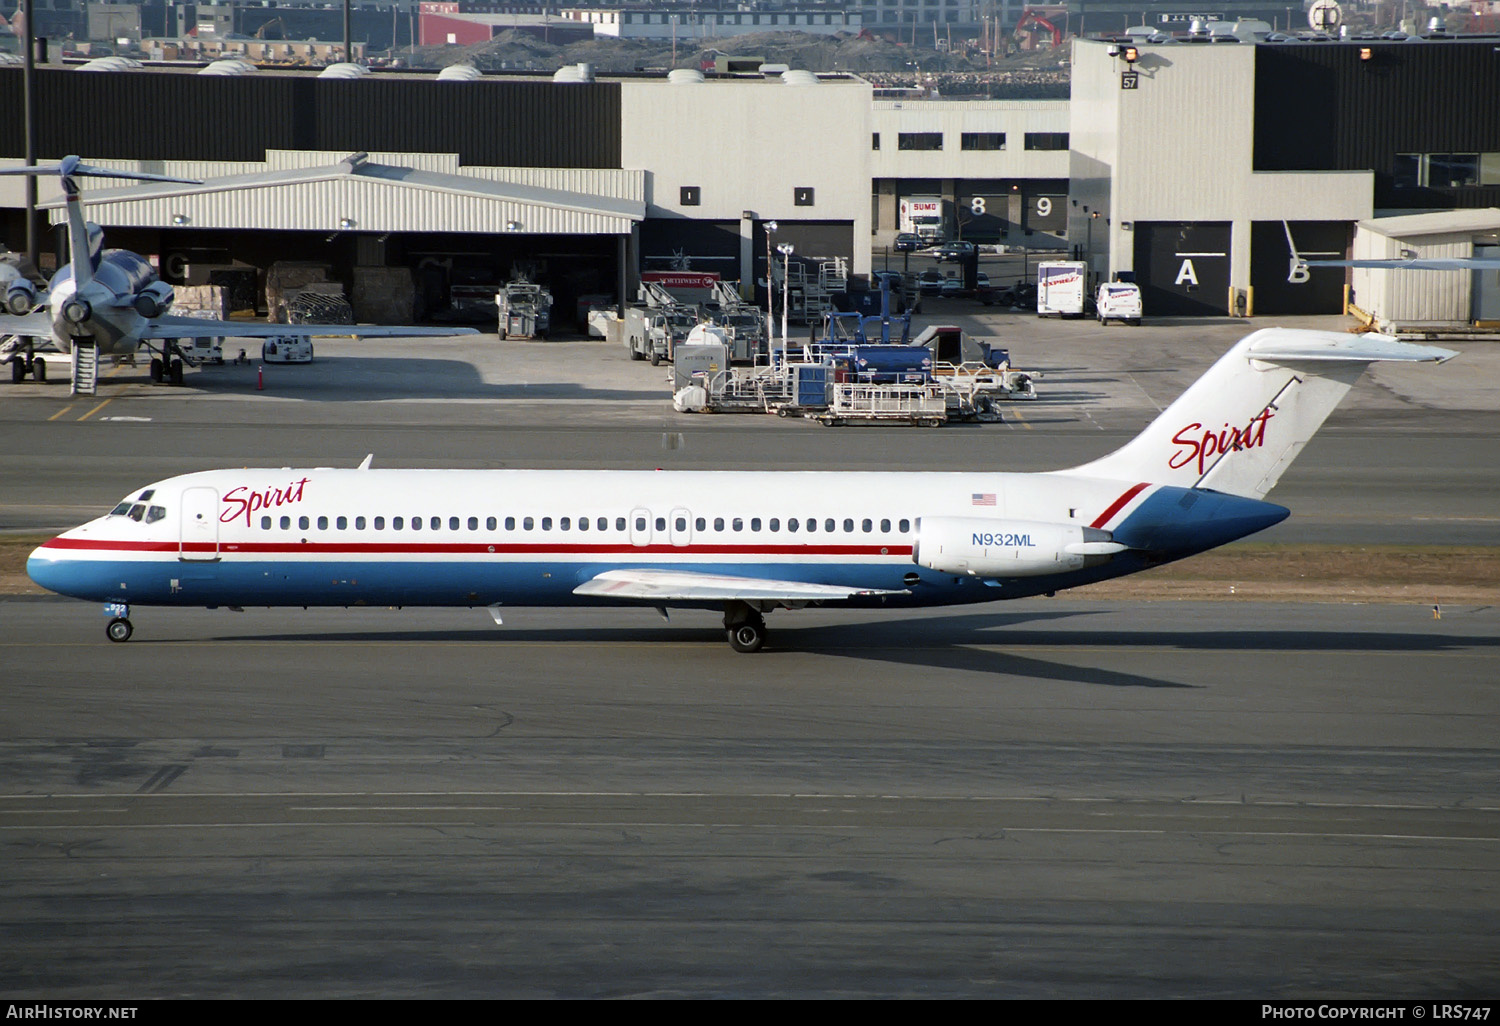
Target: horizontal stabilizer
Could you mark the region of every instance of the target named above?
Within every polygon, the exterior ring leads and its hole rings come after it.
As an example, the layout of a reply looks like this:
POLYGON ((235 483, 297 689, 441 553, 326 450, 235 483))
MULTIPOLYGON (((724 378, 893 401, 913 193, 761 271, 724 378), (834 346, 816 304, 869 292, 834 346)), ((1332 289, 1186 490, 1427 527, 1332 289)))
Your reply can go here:
POLYGON ((908 592, 745 577, 689 571, 645 569, 621 569, 603 572, 573 590, 576 595, 651 602, 676 601, 709 602, 734 601, 776 601, 797 602, 842 600, 854 597, 903 594, 908 592))
POLYGON ((1266 333, 1251 344, 1247 353, 1252 359, 1278 364, 1299 362, 1345 361, 1364 363, 1391 361, 1402 362, 1445 362, 1458 354, 1452 350, 1400 341, 1392 336, 1375 333, 1352 335, 1339 333, 1306 331, 1302 332, 1266 333))

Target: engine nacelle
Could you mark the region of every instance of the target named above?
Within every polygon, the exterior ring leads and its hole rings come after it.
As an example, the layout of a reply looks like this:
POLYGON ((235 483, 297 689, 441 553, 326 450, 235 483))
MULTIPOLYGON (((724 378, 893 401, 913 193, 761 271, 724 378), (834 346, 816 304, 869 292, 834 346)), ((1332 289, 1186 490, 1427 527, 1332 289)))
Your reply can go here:
POLYGON ((64 320, 74 325, 82 325, 92 317, 92 308, 89 302, 75 297, 68 300, 64 304, 61 310, 64 320))
POLYGON ((19 316, 30 313, 37 305, 37 294, 35 286, 27 279, 18 279, 9 283, 6 291, 5 302, 5 307, 11 314, 19 316))
POLYGON ((914 563, 940 572, 985 577, 1027 577, 1066 572, 1100 564, 1128 547, 1113 541, 1109 532, 1085 526, 1000 518, 924 517, 920 519, 912 555, 914 563))
POLYGON ((158 280, 141 289, 132 300, 133 307, 142 317, 153 318, 161 316, 168 311, 176 295, 171 285, 158 280))

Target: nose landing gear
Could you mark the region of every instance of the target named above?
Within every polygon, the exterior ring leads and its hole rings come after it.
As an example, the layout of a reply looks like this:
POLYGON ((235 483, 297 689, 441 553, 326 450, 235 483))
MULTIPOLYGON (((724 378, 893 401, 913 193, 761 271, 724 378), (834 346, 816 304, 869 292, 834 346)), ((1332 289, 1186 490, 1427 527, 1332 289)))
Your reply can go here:
POLYGON ((105 613, 111 617, 106 627, 106 634, 110 641, 118 643, 128 641, 133 632, 133 626, 129 618, 129 608, 126 603, 111 602, 105 604, 105 613))

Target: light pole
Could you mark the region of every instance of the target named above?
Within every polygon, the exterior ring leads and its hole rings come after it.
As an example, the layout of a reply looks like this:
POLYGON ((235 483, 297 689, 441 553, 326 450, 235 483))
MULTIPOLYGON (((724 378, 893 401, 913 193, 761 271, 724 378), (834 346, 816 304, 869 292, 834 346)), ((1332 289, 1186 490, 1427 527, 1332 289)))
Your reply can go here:
POLYGON ((766 293, 767 313, 766 330, 768 338, 768 355, 771 347, 770 343, 774 341, 774 313, 773 308, 774 286, 772 251, 772 236, 778 229, 778 224, 774 219, 764 223, 767 261, 766 278, 767 289, 766 293))
POLYGON ((787 243, 777 245, 777 250, 783 257, 783 295, 781 337, 783 350, 786 348, 788 334, 789 266, 790 257, 794 251, 794 245, 787 243))

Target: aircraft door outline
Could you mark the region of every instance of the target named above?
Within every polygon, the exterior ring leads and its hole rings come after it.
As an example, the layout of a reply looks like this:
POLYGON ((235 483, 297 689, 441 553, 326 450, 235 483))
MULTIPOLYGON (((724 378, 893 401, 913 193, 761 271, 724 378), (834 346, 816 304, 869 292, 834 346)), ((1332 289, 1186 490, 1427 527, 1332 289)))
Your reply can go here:
POLYGON ((184 561, 216 561, 220 558, 219 547, 219 515, 220 498, 216 488, 204 486, 196 486, 183 490, 180 503, 179 540, 179 560, 184 561))

